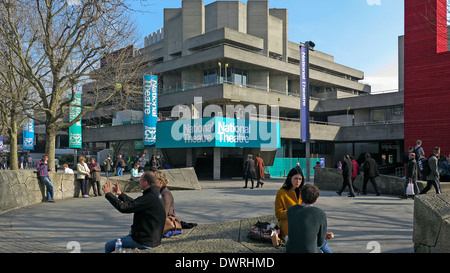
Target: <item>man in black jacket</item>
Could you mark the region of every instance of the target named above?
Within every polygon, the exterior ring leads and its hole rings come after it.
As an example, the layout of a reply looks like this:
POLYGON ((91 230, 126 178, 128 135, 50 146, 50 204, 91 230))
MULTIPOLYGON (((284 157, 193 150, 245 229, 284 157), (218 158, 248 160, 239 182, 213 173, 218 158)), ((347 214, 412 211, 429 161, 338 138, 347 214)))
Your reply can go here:
MULTIPOLYGON (((131 227, 131 231, 129 235, 121 238, 123 248, 128 248, 149 249, 160 245, 166 218, 165 210, 161 196, 159 193, 160 187, 154 173, 149 171, 144 173, 141 177, 139 182, 140 188, 143 191, 143 195, 135 199, 128 196, 120 190, 117 181, 111 189, 111 182, 106 183, 102 188, 105 193, 105 198, 119 211, 123 213, 134 213, 133 222, 131 227), (118 198, 112 193, 113 192, 118 193, 118 198)), ((105 252, 110 253, 114 251, 116 239, 105 243, 105 252)))
POLYGON ((347 186, 349 187, 349 193, 348 197, 355 197, 355 195, 352 183, 352 179, 351 179, 353 168, 353 164, 351 160, 349 155, 345 155, 347 156, 344 156, 344 160, 342 172, 343 176, 343 185, 340 191, 335 192, 340 196, 347 186))
POLYGON ((366 190, 368 181, 370 180, 375 191, 377 196, 381 195, 381 193, 379 189, 376 181, 375 178, 379 176, 378 165, 374 159, 373 159, 369 153, 366 153, 365 158, 366 158, 364 163, 363 164, 364 176, 363 191, 363 195, 367 195, 367 191, 366 190))

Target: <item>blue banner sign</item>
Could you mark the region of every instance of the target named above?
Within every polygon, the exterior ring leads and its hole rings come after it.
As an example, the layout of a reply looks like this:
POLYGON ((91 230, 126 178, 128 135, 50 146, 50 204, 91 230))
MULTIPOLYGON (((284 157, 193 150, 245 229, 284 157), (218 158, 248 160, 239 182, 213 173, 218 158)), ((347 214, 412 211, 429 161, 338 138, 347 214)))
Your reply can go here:
POLYGON ((3 136, 0 136, 0 152, 3 152, 4 150, 4 143, 3 136))
POLYGON ((34 148, 34 120, 30 118, 28 118, 24 121, 23 126, 23 150, 33 150, 34 148))
POLYGON ((309 91, 308 89, 309 85, 308 80, 309 82, 309 54, 307 46, 301 43, 300 50, 300 100, 301 106, 300 104, 301 114, 300 116, 301 120, 301 128, 300 137, 302 142, 306 142, 309 141, 310 132, 309 125, 309 91))
POLYGON ((252 148, 267 148, 276 149, 281 147, 280 140, 280 122, 269 122, 218 117, 207 118, 190 120, 180 120, 173 122, 168 122, 158 123, 157 148, 180 148, 203 147, 229 147, 252 148))
POLYGON ((143 143, 147 146, 151 146, 156 144, 156 138, 158 115, 158 80, 157 76, 151 75, 144 75, 143 82, 144 114, 144 119, 143 123, 144 129, 143 143))

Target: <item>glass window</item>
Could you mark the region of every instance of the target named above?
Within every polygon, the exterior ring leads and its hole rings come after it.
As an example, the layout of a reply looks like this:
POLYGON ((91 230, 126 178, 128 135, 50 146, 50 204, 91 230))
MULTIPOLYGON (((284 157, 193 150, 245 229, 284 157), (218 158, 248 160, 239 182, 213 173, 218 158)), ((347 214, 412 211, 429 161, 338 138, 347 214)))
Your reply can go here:
POLYGON ((377 110, 373 110, 373 121, 376 122, 382 122, 386 121, 386 113, 385 109, 381 109, 377 110))
POLYGON ((217 81, 217 75, 215 69, 211 69, 209 70, 205 70, 204 73, 204 78, 203 83, 206 84, 215 84, 217 81))

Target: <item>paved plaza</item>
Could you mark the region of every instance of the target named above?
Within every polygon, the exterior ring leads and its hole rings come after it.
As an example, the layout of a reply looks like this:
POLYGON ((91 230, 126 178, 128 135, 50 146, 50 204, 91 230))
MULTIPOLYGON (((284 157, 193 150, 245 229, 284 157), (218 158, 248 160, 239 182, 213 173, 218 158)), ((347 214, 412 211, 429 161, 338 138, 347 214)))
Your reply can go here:
MULTIPOLYGON (((44 203, 29 207, 6 212, 0 214, 0 253, 57 252, 67 253, 78 247, 82 253, 103 253, 105 241, 118 238, 127 234, 132 222, 132 215, 122 214, 115 210, 104 197, 64 199, 55 203, 44 203)), ((348 198, 345 193, 340 197, 334 192, 323 191, 316 205, 327 213, 328 221, 328 230, 334 232, 336 238, 328 242, 334 253, 366 253, 379 250, 383 253, 410 253, 414 251, 412 239, 413 227, 413 211, 414 201, 401 199, 396 196, 379 196, 371 195, 348 198)), ((270 215, 274 215, 274 202, 277 191, 284 181, 280 179, 267 180, 263 188, 253 189, 243 189, 241 179, 216 181, 200 181, 203 190, 189 191, 173 191, 176 213, 181 221, 202 225, 270 215)), ((136 197, 141 193, 132 193, 131 196, 136 197)))

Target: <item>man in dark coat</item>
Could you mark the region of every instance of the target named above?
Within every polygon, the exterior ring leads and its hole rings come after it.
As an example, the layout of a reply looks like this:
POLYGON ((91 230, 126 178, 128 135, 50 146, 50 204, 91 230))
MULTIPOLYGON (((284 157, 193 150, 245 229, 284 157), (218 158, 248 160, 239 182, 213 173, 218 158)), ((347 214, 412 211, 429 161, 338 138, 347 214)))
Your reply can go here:
POLYGON ((430 173, 426 176, 427 184, 427 185, 419 194, 423 194, 427 193, 434 185, 435 191, 436 189, 436 194, 441 194, 440 182, 439 167, 438 169, 439 162, 438 158, 440 157, 440 147, 436 147, 433 154, 429 157, 428 161, 428 165, 430 169, 430 173))
POLYGON ((244 188, 247 188, 248 181, 249 177, 251 179, 252 187, 249 189, 253 189, 254 187, 254 180, 256 177, 256 167, 255 163, 253 159, 253 155, 249 154, 248 157, 248 158, 244 165, 244 174, 245 184, 244 188))
POLYGON ((369 153, 366 153, 365 158, 366 158, 364 163, 363 164, 364 176, 363 191, 363 195, 367 195, 367 193, 366 189, 368 181, 370 180, 375 191, 377 196, 381 195, 381 193, 379 189, 376 181, 375 178, 379 176, 378 167, 378 165, 374 159, 373 159, 369 153))
POLYGON ((342 173, 343 175, 343 185, 340 191, 335 192, 340 196, 347 186, 349 187, 349 193, 348 197, 355 197, 355 195, 352 183, 352 178, 351 180, 353 169, 353 164, 348 155, 347 154, 344 158, 342 173))

